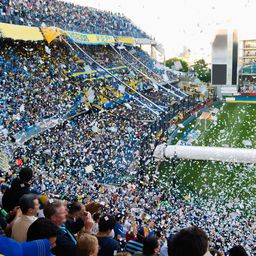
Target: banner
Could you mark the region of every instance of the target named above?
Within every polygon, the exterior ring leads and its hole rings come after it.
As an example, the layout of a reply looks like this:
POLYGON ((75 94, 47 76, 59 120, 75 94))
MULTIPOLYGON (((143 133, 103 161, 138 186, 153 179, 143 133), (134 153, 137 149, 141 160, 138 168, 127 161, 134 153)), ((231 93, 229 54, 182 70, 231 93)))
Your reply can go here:
MULTIPOLYGON (((74 72, 68 73, 74 77, 81 76, 79 75, 93 74, 97 72, 96 70, 91 70, 91 68, 87 65, 86 65, 84 69, 84 70, 78 72, 74 72), (90 70, 88 69, 90 68, 90 70)), ((108 71, 112 71, 124 69, 128 69, 127 68, 126 66, 118 66, 120 67, 107 68, 108 71)), ((109 74, 108 78, 110 76, 109 74)))
POLYGON ((55 39, 61 35, 65 35, 67 33, 61 29, 53 27, 43 27, 42 26, 41 31, 44 36, 45 40, 49 43, 50 43, 55 39))
POLYGON ((13 39, 14 40, 33 41, 40 41, 44 39, 40 30, 38 27, 32 27, 17 25, 10 24, 4 23, 0 23, 0 37, 13 39))
POLYGON ((124 37, 120 36, 116 37, 109 35, 92 34, 88 34, 70 31, 65 31, 60 28, 54 27, 33 27, 20 25, 16 25, 4 23, 0 23, 0 37, 6 38, 10 38, 15 40, 34 41, 45 40, 50 43, 61 35, 66 35, 70 40, 79 44, 99 45, 115 44, 117 40, 119 42, 127 45, 144 44, 156 44, 156 41, 146 38, 142 38, 124 37))
POLYGON ((114 44, 115 42, 114 37, 112 36, 107 35, 91 34, 87 34, 75 32, 69 31, 67 33, 67 37, 72 41, 79 44, 97 45, 114 44))
POLYGON ((156 42, 150 39, 146 38, 137 38, 135 39, 136 43, 137 44, 141 44, 145 45, 146 44, 151 45, 152 44, 156 44, 156 42))
POLYGON ((120 43, 126 44, 129 45, 134 45, 136 43, 134 38, 132 37, 116 37, 117 41, 120 43))

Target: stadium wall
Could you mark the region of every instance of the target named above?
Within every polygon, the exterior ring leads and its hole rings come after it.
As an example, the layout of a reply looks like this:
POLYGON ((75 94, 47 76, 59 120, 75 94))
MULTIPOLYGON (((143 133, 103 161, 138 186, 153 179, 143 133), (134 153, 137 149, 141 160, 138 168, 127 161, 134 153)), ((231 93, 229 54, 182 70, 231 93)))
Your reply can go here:
MULTIPOLYGON (((184 121, 182 122, 182 126, 185 127, 189 125, 189 123, 190 123, 198 117, 198 114, 202 114, 200 113, 207 111, 210 107, 219 105, 221 102, 222 101, 218 100, 214 102, 211 100, 210 104, 200 109, 197 113, 192 115, 184 121)), ((180 127, 176 129, 171 135, 168 141, 168 144, 170 144, 172 140, 176 137, 178 133, 181 129, 180 127)))

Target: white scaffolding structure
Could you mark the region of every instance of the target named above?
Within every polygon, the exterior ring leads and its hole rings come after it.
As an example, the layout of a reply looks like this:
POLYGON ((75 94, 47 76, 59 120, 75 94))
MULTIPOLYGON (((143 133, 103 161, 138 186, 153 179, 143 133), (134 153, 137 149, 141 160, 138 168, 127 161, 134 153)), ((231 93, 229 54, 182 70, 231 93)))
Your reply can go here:
POLYGON ((171 145, 162 144, 157 146, 154 152, 154 157, 158 158, 163 160, 167 158, 168 159, 176 158, 188 160, 204 160, 217 161, 237 163, 256 163, 256 149, 236 148, 214 147, 193 146, 189 146, 171 145))

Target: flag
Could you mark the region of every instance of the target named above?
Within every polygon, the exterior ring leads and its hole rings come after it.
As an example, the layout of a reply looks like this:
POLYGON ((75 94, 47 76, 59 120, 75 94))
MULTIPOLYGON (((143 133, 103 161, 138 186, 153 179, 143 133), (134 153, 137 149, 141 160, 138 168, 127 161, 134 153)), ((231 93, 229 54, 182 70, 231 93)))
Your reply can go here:
POLYGON ((92 70, 89 65, 86 65, 84 69, 85 74, 91 74, 92 72, 92 70))

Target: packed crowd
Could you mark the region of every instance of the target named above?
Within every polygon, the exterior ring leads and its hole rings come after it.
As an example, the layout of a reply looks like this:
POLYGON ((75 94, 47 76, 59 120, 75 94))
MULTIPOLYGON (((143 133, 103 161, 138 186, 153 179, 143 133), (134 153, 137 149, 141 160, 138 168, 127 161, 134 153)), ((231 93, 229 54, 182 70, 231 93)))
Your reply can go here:
MULTIPOLYGON (((41 194, 40 188, 33 181, 33 171, 27 167, 23 167, 17 174, 10 187, 2 185, 0 228, 0 253, 7 255, 23 255, 21 251, 38 255, 86 255, 90 256, 103 255, 141 255, 148 256, 157 255, 184 256, 191 255, 195 256, 214 255, 245 256, 255 253, 255 222, 241 218, 233 218, 225 206, 210 205, 198 206, 175 196, 175 190, 163 191, 156 187, 153 178, 146 177, 139 183, 132 183, 124 182, 122 187, 103 185, 94 181, 86 181, 77 190, 76 198, 71 201, 56 199, 57 195, 46 192, 41 194), (9 235, 12 239, 4 238, 9 235)), ((67 185, 71 181, 61 181, 67 185)))
POLYGON ((33 44, 11 41, 1 45, 1 64, 0 68, 2 85, 1 88, 1 121, 3 126, 13 133, 17 132, 41 120, 56 114, 60 111, 65 111, 75 98, 64 98, 62 94, 66 91, 72 92, 71 85, 68 83, 69 79, 64 72, 65 64, 72 60, 69 52, 62 48, 57 51, 54 45, 52 51, 42 43, 33 43, 33 44))
POLYGON ((240 85, 239 90, 239 92, 242 94, 247 94, 256 93, 256 87, 255 83, 251 82, 244 82, 240 85))
POLYGON ((72 31, 95 34, 100 34, 118 36, 131 36, 137 38, 147 38, 149 37, 130 20, 121 14, 98 10, 94 8, 87 7, 62 1, 50 0, 26 0, 24 1, 0 0, 0 22, 31 26, 51 26, 58 27, 65 30, 72 31))
MULTIPOLYGON (((125 92, 132 94, 132 92, 110 77, 106 78, 106 72, 101 70, 91 61, 85 58, 63 43, 58 43, 48 46, 41 42, 35 43, 16 42, 5 40, 5 44, 1 44, 0 72, 3 85, 0 89, 1 97, 0 120, 1 126, 8 130, 8 134, 14 134, 25 129, 42 120, 55 116, 60 116, 74 108, 84 109, 86 104, 90 109, 92 102, 102 106, 109 101, 114 101, 123 96, 125 92), (88 98, 90 93, 93 95, 90 100, 88 98)), ((135 89, 143 90, 152 88, 152 82, 147 79, 134 69, 124 64, 119 55, 112 49, 108 46, 83 46, 82 48, 103 66, 107 68, 122 81, 130 85, 135 89)), ((140 60, 147 63, 148 56, 140 60)), ((143 71, 148 75, 148 69, 143 71)))
POLYGON ((52 254, 57 255, 116 255, 120 252, 124 255, 187 255, 192 255, 193 247, 190 242, 193 237, 192 229, 200 241, 204 236, 207 242, 202 251, 195 251, 193 255, 248 255, 244 249, 249 253, 253 253, 255 240, 255 220, 249 220, 239 215, 234 216, 225 205, 211 201, 207 203, 196 203, 201 200, 194 195, 192 200, 180 198, 175 187, 163 188, 157 181, 158 174, 156 170, 156 164, 152 158, 152 151, 157 141, 156 134, 152 134, 145 120, 152 118, 148 111, 138 111, 134 104, 130 102, 133 110, 120 106, 107 111, 92 113, 85 118, 81 116, 66 123, 61 127, 57 127, 28 142, 14 154, 16 164, 12 168, 13 172, 8 174, 2 174, 5 181, 12 184, 9 190, 6 185, 2 185, 2 205, 6 212, 10 212, 18 204, 23 209, 22 203, 25 198, 18 199, 21 194, 30 192, 38 196, 27 194, 35 202, 26 213, 12 212, 2 222, 7 234, 19 242, 40 239, 49 239, 41 241, 48 249, 52 246, 52 254), (171 250, 172 244, 183 232, 187 232, 188 237, 187 241, 182 241, 181 251, 187 243, 187 251, 176 252, 171 250), (134 172, 139 175, 137 180, 122 181, 119 186, 103 185, 111 182, 119 176, 123 177, 134 172), (132 141, 137 142, 147 134, 146 144, 132 149, 132 141), (125 163, 133 153, 138 158, 136 166, 129 166, 125 163), (34 179, 31 169, 26 168, 19 171, 21 165, 30 165, 34 170, 34 179), (147 171, 152 168, 153 172, 148 177, 141 169, 146 166, 147 171), (235 248, 231 249, 233 245, 243 245, 235 248), (144 122, 139 123, 137 118, 141 118, 144 122), (9 219, 11 214, 15 220, 9 219))
MULTIPOLYGON (((152 152, 158 142, 166 139, 170 119, 180 111, 192 111, 192 106, 187 98, 182 100, 172 92, 179 93, 178 88, 168 87, 170 91, 163 90, 156 84, 162 81, 164 72, 148 55, 138 48, 127 49, 131 52, 108 46, 82 46, 83 50, 90 54, 96 61, 115 74, 116 78, 110 77, 91 60, 61 42, 52 44, 5 41, 0 48, 1 95, 0 104, 1 128, 6 128, 9 134, 13 134, 45 119, 55 116, 61 116, 72 109, 79 114, 29 140, 14 151, 10 161, 11 168, 8 173, 0 171, 1 192, 0 197, 0 255, 67 255, 100 256, 123 255, 199 256, 222 255, 236 256, 253 254, 255 250, 255 219, 249 219, 240 214, 234 214, 217 201, 203 202, 196 195, 183 199, 175 186, 166 188, 157 182, 159 174, 156 167, 157 163, 152 158, 152 152), (157 112, 156 106, 139 95, 136 100, 120 101, 127 93, 133 95, 132 88, 141 91, 145 97, 164 109, 157 117, 149 108, 157 112), (136 69, 120 58, 118 50, 136 69), (140 59, 148 68, 132 57, 133 55, 140 59), (118 79, 129 85, 130 89, 122 85, 118 79), (152 78, 151 82, 142 73, 152 78), (115 104, 107 105, 110 101, 115 104)), ((58 1, 15 1, 3 0, 0 4, 0 21, 20 24, 40 26, 44 24, 81 32, 142 37, 147 36, 123 16, 58 1)))

